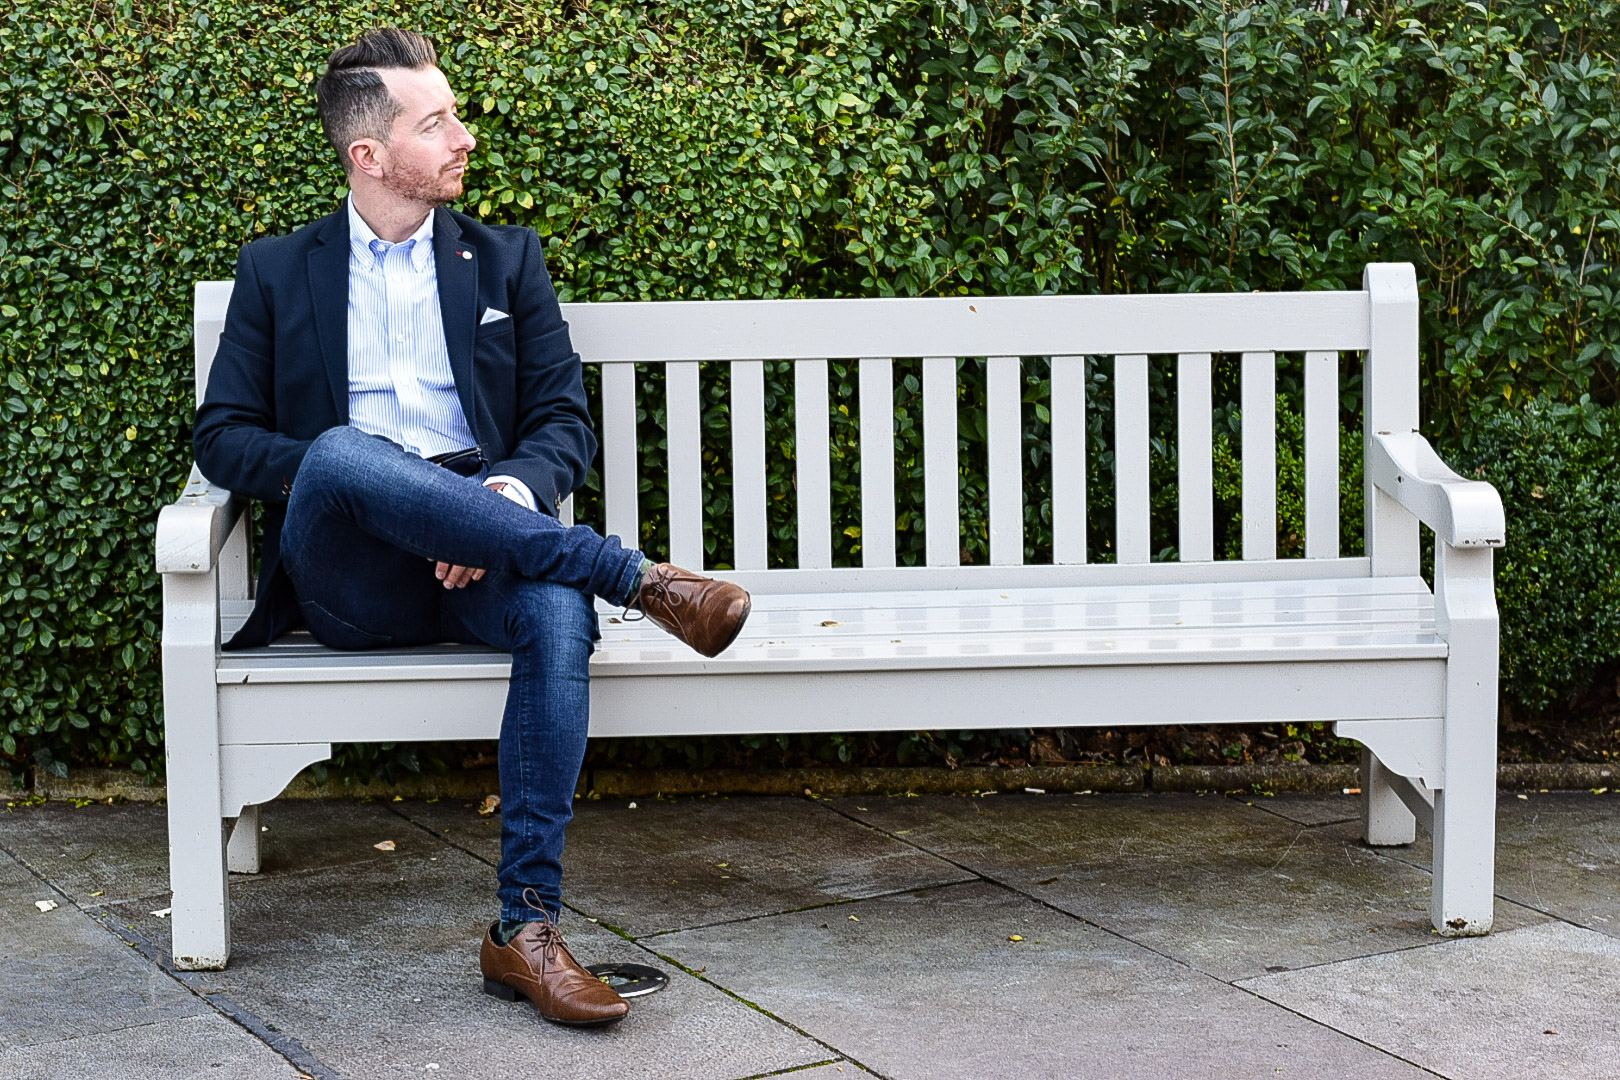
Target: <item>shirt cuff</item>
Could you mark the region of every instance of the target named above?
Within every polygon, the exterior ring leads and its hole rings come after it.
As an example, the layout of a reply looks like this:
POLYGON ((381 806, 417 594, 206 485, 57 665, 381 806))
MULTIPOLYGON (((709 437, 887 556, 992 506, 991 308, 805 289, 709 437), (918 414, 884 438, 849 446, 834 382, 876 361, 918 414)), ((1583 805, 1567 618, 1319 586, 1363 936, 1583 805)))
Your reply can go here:
POLYGON ((486 478, 483 484, 487 487, 497 483, 503 483, 507 485, 498 493, 531 511, 539 511, 531 489, 520 480, 508 475, 494 475, 486 478))

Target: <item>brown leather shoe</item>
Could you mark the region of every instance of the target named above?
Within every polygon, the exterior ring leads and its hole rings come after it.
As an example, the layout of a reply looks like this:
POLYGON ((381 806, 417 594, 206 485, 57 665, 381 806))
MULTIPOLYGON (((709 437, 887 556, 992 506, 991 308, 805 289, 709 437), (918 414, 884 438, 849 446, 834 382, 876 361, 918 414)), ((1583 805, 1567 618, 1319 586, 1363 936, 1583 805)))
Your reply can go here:
POLYGON ((571 1026, 594 1026, 617 1022, 629 1012, 629 1003, 605 983, 589 973, 572 957, 555 923, 547 918, 528 923, 506 946, 498 945, 495 935, 500 923, 492 924, 483 941, 480 953, 484 992, 511 1002, 521 996, 528 999, 545 1020, 571 1026))
POLYGON ((633 606, 653 622, 705 656, 714 657, 730 646, 742 628, 751 610, 751 598, 739 585, 703 576, 666 563, 659 563, 647 569, 633 606))

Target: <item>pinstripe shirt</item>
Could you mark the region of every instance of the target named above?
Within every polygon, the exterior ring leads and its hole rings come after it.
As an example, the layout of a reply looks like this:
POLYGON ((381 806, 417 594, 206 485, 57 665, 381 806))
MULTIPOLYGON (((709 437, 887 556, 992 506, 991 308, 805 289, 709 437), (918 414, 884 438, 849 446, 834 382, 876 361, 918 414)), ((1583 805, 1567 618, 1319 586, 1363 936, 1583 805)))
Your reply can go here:
MULTIPOLYGON (((392 244, 380 239, 355 209, 352 196, 346 202, 351 236, 347 314, 349 425, 386 438, 425 458, 472 447, 476 443, 455 388, 443 326, 432 240, 434 215, 429 213, 421 227, 407 240, 392 244)), ((535 510, 532 493, 512 476, 493 476, 485 483, 505 482, 521 504, 535 510)))

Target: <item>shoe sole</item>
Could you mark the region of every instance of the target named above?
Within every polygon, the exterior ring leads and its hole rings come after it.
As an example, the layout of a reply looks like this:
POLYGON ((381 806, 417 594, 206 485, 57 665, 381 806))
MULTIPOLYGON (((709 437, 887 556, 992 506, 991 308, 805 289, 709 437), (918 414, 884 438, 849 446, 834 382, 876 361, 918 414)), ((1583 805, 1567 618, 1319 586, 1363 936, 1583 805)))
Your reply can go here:
MULTIPOLYGON (((508 1002, 523 1000, 533 1003, 529 997, 518 989, 485 977, 482 983, 483 993, 508 1002)), ((570 1020, 547 1016, 536 1007, 536 1012, 549 1022, 563 1026, 578 1027, 604 1026, 622 1020, 627 1013, 596 1020, 570 1020)))

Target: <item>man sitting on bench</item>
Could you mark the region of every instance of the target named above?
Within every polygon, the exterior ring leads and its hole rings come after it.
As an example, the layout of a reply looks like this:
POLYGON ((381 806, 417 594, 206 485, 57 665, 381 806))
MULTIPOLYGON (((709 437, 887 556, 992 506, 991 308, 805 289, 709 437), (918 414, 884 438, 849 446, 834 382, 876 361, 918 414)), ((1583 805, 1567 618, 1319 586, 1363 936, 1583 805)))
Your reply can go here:
POLYGON ((486 225, 444 207, 460 196, 473 138, 456 116, 456 99, 427 38, 384 28, 334 52, 317 87, 320 119, 349 179, 350 196, 338 211, 289 235, 257 241, 243 248, 221 341, 194 429, 196 459, 208 479, 265 503, 264 551, 255 609, 226 648, 262 646, 302 623, 328 647, 358 649, 449 641, 486 644, 512 653, 512 672, 499 746, 503 826, 498 882, 500 917, 484 937, 481 954, 485 991, 509 999, 525 995, 545 1019, 564 1024, 605 1024, 624 1017, 629 1004, 575 962, 558 931, 564 841, 588 730, 588 659, 598 632, 592 596, 637 610, 704 655, 716 656, 733 642, 751 608, 744 589, 649 560, 584 526, 565 526, 555 517, 563 500, 581 485, 596 451, 580 370, 534 231, 486 225))

